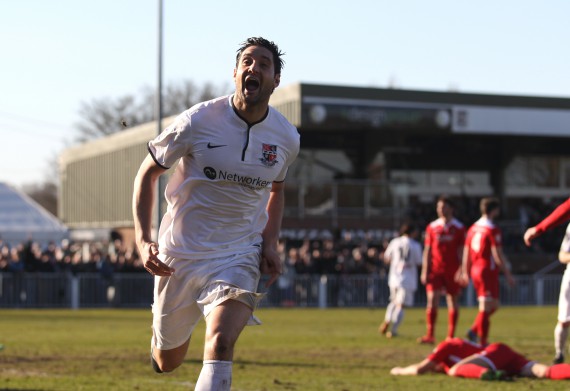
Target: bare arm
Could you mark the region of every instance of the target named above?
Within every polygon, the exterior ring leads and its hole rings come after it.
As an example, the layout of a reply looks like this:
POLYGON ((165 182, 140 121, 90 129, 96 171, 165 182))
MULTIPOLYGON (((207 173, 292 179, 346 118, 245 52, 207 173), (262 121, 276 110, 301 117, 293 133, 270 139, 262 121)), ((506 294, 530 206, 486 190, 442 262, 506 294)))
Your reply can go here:
POLYGON ((266 284, 268 288, 278 277, 282 271, 281 259, 277 250, 279 235, 283 214, 285 202, 284 188, 285 188, 284 182, 273 182, 271 191, 267 206, 268 220, 262 235, 263 240, 262 249, 261 272, 265 274, 269 274, 270 278, 266 284))
POLYGON ((395 375, 421 375, 428 372, 436 372, 438 367, 437 363, 426 358, 419 363, 413 364, 406 367, 396 367, 391 369, 390 374, 395 375))
POLYGON ((425 285, 427 282, 427 278, 429 271, 430 262, 431 256, 431 246, 426 245, 423 252, 422 259, 422 266, 420 280, 421 278, 421 283, 425 285))
POLYGON ((462 262, 460 270, 460 272, 457 279, 459 283, 465 286, 469 283, 469 273, 471 266, 471 262, 469 249, 467 246, 463 246, 462 262))
POLYGON ((154 197, 157 180, 166 170, 155 163, 151 156, 147 155, 143 161, 135 178, 134 184, 132 205, 135 231, 135 241, 145 269, 151 274, 161 276, 167 276, 172 274, 174 270, 166 265, 158 259, 158 244, 151 239, 152 216, 154 201, 154 197))
POLYGON ((508 285, 513 286, 515 282, 514 278, 513 278, 509 268, 507 259, 501 247, 491 246, 491 251, 496 263, 507 279, 508 285))
POLYGON ((530 246, 532 240, 540 235, 546 231, 562 223, 570 218, 570 197, 565 202, 561 203, 555 210, 546 217, 537 225, 526 230, 523 238, 526 245, 530 246))

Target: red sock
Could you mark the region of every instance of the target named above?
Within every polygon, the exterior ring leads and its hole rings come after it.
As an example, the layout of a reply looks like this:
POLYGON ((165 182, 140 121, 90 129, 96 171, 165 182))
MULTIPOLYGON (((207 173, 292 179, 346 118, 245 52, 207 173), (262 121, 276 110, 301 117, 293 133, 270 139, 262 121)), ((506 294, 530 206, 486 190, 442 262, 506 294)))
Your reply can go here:
POLYGON ((470 378, 474 378, 479 379, 483 373, 484 373, 490 369, 474 364, 467 363, 457 367, 454 376, 459 377, 470 378))
POLYGON ((481 312, 478 312, 470 329, 472 331, 477 335, 480 335, 480 331, 481 327, 480 328, 481 320, 481 312))
POLYGON ((487 312, 480 312, 481 316, 480 323, 480 334, 479 332, 480 342, 478 342, 482 345, 486 345, 487 343, 490 326, 490 318, 491 314, 487 312))
POLYGON ((426 311, 427 334, 427 337, 433 338, 434 337, 434 333, 435 325, 437 318, 437 308, 428 308, 426 311))
POLYGON ((448 312, 448 332, 447 337, 449 338, 453 338, 454 336, 459 314, 459 311, 454 309, 449 309, 448 312))
POLYGON ((549 368, 546 376, 547 378, 555 380, 570 379, 570 364, 562 363, 561 364, 557 364, 553 365, 549 368))

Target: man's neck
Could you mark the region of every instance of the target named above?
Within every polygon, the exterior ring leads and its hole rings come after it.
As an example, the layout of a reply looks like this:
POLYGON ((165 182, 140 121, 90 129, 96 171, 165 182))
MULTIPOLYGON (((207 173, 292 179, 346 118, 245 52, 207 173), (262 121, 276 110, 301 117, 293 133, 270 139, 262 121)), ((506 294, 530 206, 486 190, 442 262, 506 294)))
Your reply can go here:
POLYGON ((232 101, 235 110, 239 115, 241 117, 250 124, 259 122, 266 116, 268 109, 268 103, 261 103, 253 105, 249 105, 246 103, 237 99, 236 99, 235 94, 232 101))

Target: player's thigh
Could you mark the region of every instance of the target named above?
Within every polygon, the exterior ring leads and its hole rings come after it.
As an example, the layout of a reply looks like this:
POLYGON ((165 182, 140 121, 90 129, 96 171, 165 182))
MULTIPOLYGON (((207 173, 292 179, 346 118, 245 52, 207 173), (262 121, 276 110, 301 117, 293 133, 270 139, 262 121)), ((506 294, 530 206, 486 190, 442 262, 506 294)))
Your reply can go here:
POLYGON ((561 283, 560 290, 558 305, 558 321, 562 323, 566 323, 570 322, 570 273, 565 272, 561 283))
POLYGON ((170 350, 184 345, 189 340, 196 325, 202 317, 202 313, 199 307, 194 303, 185 306, 180 308, 176 308, 166 312, 158 303, 153 304, 153 346, 161 350, 170 350))
MULTIPOLYGON (((206 344, 215 350, 218 344, 225 348, 232 348, 244 328, 247 324, 251 317, 253 309, 242 302, 231 299, 223 302, 212 309, 206 318, 206 344)), ((210 357, 205 359, 220 359, 220 357, 210 357)), ((215 354, 215 352, 207 352, 207 354, 215 354)), ((223 359, 229 359, 228 356, 223 359)))
POLYGON ((448 271, 444 276, 444 286, 446 290, 448 297, 448 305, 456 304, 456 300, 454 299, 449 303, 449 297, 456 298, 459 294, 461 290, 461 286, 455 279, 456 270, 453 271, 448 271))
POLYGON ((199 291, 200 287, 193 278, 193 263, 186 260, 180 260, 168 257, 163 261, 175 268, 176 274, 166 277, 155 277, 154 295, 152 308, 153 320, 153 346, 161 350, 170 350, 181 346, 188 341, 196 325, 202 317, 202 312, 195 299, 199 291))
POLYGON ((413 306, 414 302, 414 296, 415 290, 409 289, 402 287, 395 287, 391 289, 391 295, 390 300, 394 302, 397 305, 403 307, 409 307, 413 306))
POLYGON ((439 300, 441 296, 441 292, 444 285, 444 279, 443 274, 439 273, 431 273, 428 277, 426 284, 426 291, 428 306, 437 307, 439 304, 439 300))
POLYGON ((483 271, 478 273, 473 274, 472 278, 474 287, 478 298, 481 300, 481 298, 486 298, 486 301, 490 301, 493 299, 498 301, 499 295, 499 279, 497 274, 492 272, 487 272, 483 271))

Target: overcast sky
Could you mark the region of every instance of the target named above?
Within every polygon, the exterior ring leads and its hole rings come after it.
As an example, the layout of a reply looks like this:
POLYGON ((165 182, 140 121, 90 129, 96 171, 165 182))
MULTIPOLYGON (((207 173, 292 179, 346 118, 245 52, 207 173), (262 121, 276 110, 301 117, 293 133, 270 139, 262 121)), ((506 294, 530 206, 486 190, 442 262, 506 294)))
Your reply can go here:
MULTIPOLYGON (((570 1, 482 0, 475 2, 453 1, 394 0, 346 1, 326 0, 263 2, 164 0, 164 38, 163 79, 165 84, 190 79, 199 86, 209 82, 219 86, 231 86, 235 52, 241 42, 249 36, 262 36, 276 42, 286 54, 281 85, 299 82, 412 89, 562 97, 570 98, 570 29, 568 25, 570 1)), ((155 88, 157 76, 157 18, 158 0, 0 0, 0 130, 4 143, 0 157, 0 181, 19 186, 41 182, 50 171, 46 168, 75 137, 74 124, 80 120, 78 113, 81 102, 140 93, 144 86, 155 88)))

